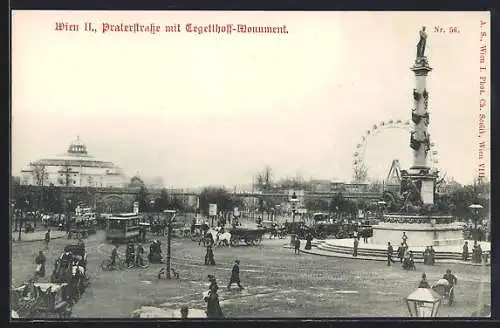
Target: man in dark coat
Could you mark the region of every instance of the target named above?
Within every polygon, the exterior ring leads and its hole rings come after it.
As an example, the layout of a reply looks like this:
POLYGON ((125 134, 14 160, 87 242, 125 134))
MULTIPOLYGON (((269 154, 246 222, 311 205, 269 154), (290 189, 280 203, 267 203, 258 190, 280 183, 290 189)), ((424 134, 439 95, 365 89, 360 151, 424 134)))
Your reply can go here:
POLYGON ((424 265, 428 265, 432 264, 430 262, 430 248, 431 247, 427 246, 423 254, 424 261, 424 265))
POLYGON ((241 290, 245 289, 241 286, 240 282, 239 269, 240 260, 236 260, 234 265, 233 266, 230 281, 227 287, 228 290, 230 290, 232 284, 235 283, 237 284, 240 289, 241 290))
POLYGON ((304 249, 307 250, 311 250, 312 246, 312 241, 313 237, 312 234, 309 233, 307 236, 306 241, 306 245, 304 249))
POLYGON ((426 275, 424 272, 422 275, 422 279, 419 284, 418 288, 431 288, 431 287, 427 280, 426 275))
POLYGON ((127 266, 131 266, 134 264, 135 260, 135 249, 134 245, 132 241, 129 241, 126 252, 126 262, 127 266))
POLYGON ((463 247, 462 258, 463 261, 468 261, 469 252, 468 247, 468 243, 466 240, 463 247))
POLYGON ((387 265, 390 266, 392 262, 393 263, 395 262, 392 258, 393 252, 393 248, 390 242, 388 242, 387 255, 387 265))
POLYGON ((111 259, 111 264, 109 264, 113 267, 115 267, 117 263, 116 262, 116 261, 118 257, 118 244, 115 244, 113 250, 112 248, 111 259))
POLYGON ((39 255, 36 257, 35 262, 37 266, 36 273, 36 275, 40 277, 44 277, 45 275, 45 268, 46 258, 43 253, 43 251, 39 251, 39 255))
POLYGON ((135 265, 138 266, 144 266, 143 256, 144 252, 143 246, 140 244, 138 244, 136 251, 135 265))
POLYGON ((294 242, 294 253, 300 255, 300 240, 297 235, 296 238, 294 242))
POLYGON ((429 263, 430 265, 434 265, 435 263, 435 251, 432 245, 430 246, 429 263))
POLYGON ((398 248, 397 252, 398 256, 399 260, 400 258, 400 263, 402 263, 404 258, 406 248, 405 248, 403 244, 401 244, 398 248))
POLYGON ((49 244, 51 239, 51 232, 50 228, 49 228, 45 235, 45 236, 44 240, 46 249, 48 249, 49 244))
POLYGON ((355 257, 357 257, 358 253, 358 249, 359 241, 358 237, 356 237, 354 238, 353 255, 355 257))

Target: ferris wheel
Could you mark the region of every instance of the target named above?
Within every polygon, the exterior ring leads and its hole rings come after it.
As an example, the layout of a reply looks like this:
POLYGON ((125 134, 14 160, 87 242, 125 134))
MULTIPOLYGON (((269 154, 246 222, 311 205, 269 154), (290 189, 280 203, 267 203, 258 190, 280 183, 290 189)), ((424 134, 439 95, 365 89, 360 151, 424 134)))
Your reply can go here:
MULTIPOLYGON (((365 152, 369 139, 370 139, 382 132, 391 129, 399 129, 411 132, 411 124, 409 120, 404 121, 402 120, 395 120, 391 119, 386 121, 382 121, 377 124, 374 124, 371 129, 367 130, 361 138, 361 141, 356 145, 356 149, 353 155, 354 182, 361 183, 367 181, 367 176, 368 168, 364 160, 365 152)), ((439 163, 438 158, 438 153, 436 149, 435 144, 431 142, 430 149, 427 154, 428 163, 432 170, 436 170, 439 163)))

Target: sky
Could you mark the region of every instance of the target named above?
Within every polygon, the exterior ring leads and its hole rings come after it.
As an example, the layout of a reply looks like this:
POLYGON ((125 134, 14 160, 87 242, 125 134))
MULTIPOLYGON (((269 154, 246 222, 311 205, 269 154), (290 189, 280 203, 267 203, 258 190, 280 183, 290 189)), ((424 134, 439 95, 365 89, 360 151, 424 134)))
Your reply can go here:
MULTIPOLYGON (((391 119, 410 120, 415 75, 410 69, 414 62, 420 27, 426 26, 428 34, 426 55, 433 70, 428 77, 431 141, 435 143, 441 172, 461 183, 470 183, 477 176, 478 150, 480 19, 490 20, 487 12, 149 12, 100 12, 14 11, 12 23, 12 170, 15 175, 31 161, 65 152, 70 142, 79 136, 94 157, 115 162, 127 175, 162 176, 167 186, 182 188, 210 185, 248 185, 259 171, 269 164, 277 178, 300 175, 306 178, 351 181, 353 174, 353 154, 362 137, 374 124, 391 119), (172 25, 236 24, 286 26, 289 34, 198 34, 185 32, 149 34, 82 32, 85 21, 99 28, 103 22, 172 25), (82 24, 79 32, 55 31, 56 23, 82 24), (458 27, 459 33, 437 33, 436 27, 458 27)), ((411 166, 412 157, 407 130, 386 130, 368 139, 364 158, 370 178, 386 177, 393 159, 399 159, 403 168, 411 166)), ((486 122, 489 134, 489 115, 487 111, 486 122)))

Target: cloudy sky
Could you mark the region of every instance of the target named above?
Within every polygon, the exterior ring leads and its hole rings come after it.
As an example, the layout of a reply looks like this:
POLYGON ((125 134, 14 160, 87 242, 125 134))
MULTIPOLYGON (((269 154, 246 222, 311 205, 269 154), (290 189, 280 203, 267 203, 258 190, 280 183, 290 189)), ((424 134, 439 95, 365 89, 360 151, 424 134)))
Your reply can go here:
MULTIPOLYGON (((488 13, 404 12, 266 12, 15 12, 13 16, 12 169, 15 175, 30 161, 65 152, 70 142, 80 136, 93 156, 112 161, 131 175, 162 176, 167 186, 190 187, 211 184, 232 186, 251 183, 253 175, 267 165, 271 166, 276 176, 300 176, 351 181, 353 154, 362 136, 376 123, 390 119, 409 120, 415 76, 409 69, 415 58, 418 33, 422 25, 428 26, 428 37, 426 54, 433 69, 428 78, 427 86, 430 93, 431 137, 436 146, 441 171, 463 183, 470 182, 477 175, 478 149, 480 19, 489 19, 488 13), (172 33, 155 34, 60 32, 54 30, 57 22, 80 24, 93 21, 99 28, 102 22, 156 24, 208 24, 287 25, 288 34, 243 35, 172 33), (434 26, 459 28, 460 33, 434 33, 434 26)), ((408 131, 386 130, 368 140, 365 156, 370 178, 385 176, 393 159, 399 159, 403 167, 412 165, 408 131)))

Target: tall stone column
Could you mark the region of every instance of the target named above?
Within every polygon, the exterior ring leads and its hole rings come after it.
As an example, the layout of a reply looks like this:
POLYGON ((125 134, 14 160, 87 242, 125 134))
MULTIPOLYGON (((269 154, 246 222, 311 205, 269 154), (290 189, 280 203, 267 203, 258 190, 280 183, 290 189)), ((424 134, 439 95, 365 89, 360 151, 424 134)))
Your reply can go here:
POLYGON ((418 206, 423 205, 434 205, 435 183, 437 176, 437 171, 432 173, 427 163, 427 156, 430 149, 430 135, 427 130, 430 122, 428 109, 429 93, 426 85, 428 73, 432 70, 428 63, 427 57, 424 55, 427 41, 427 36, 424 26, 419 33, 420 39, 417 45, 417 53, 414 65, 411 68, 415 75, 415 86, 413 90, 413 96, 414 100, 411 115, 413 127, 410 137, 410 147, 413 153, 413 162, 410 170, 402 175, 402 193, 405 193, 406 201, 411 199, 413 204, 418 206))
POLYGON ((413 151, 413 164, 411 169, 423 169, 428 170, 429 168, 427 164, 427 153, 430 149, 430 136, 428 132, 429 119, 428 106, 429 93, 426 87, 426 82, 428 74, 432 69, 429 65, 426 57, 418 57, 415 61, 414 65, 411 69, 415 75, 416 84, 413 91, 414 103, 414 107, 412 110, 412 114, 413 130, 411 134, 410 145, 413 151))

